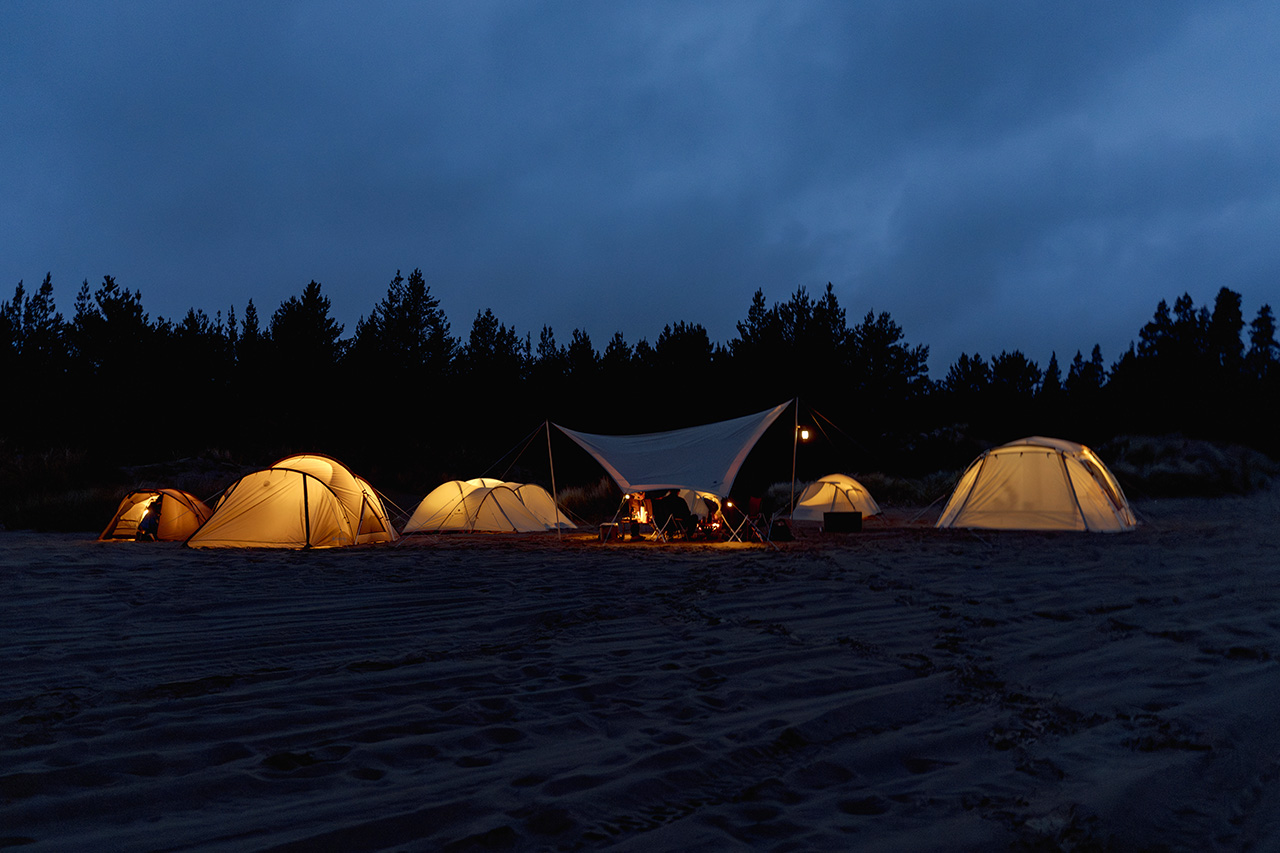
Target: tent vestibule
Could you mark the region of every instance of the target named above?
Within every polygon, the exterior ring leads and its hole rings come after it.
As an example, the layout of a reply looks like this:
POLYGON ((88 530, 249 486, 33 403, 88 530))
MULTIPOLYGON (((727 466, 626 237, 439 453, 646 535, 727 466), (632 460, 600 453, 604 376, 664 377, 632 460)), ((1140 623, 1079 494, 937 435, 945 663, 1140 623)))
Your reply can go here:
POLYGON ((114 516, 98 538, 102 540, 135 540, 141 538, 151 538, 164 541, 183 541, 198 529, 212 514, 212 510, 202 501, 189 493, 176 489, 165 488, 161 489, 143 489, 132 491, 123 498, 114 516), (149 512, 156 514, 154 529, 149 533, 144 529, 149 525, 143 520, 149 512))

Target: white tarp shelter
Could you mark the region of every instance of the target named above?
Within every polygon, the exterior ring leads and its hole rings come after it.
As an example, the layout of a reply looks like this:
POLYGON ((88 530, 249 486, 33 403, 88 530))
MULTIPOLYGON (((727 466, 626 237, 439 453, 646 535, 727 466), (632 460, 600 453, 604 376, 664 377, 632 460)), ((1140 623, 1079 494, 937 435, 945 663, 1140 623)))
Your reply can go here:
POLYGON ((485 478, 454 480, 441 484, 422 500, 403 529, 404 534, 448 532, 543 532, 558 529, 572 529, 576 527, 556 506, 550 494, 537 484, 520 484, 485 478))
POLYGON ((822 521, 825 512, 860 512, 864 518, 880 514, 880 507, 864 486, 852 477, 838 473, 825 476, 805 487, 798 496, 792 519, 798 521, 822 521))
POLYGON ((1040 530, 1125 531, 1136 527, 1136 519, 1116 479, 1091 449, 1070 441, 1034 436, 987 450, 966 469, 938 521, 936 527, 1040 530))
POLYGON ((745 458, 763 434, 792 402, 787 402, 763 412, 720 422, 665 432, 630 435, 603 435, 578 432, 556 424, 558 428, 596 459, 616 482, 624 494, 665 489, 687 489, 722 497, 727 495, 745 458))

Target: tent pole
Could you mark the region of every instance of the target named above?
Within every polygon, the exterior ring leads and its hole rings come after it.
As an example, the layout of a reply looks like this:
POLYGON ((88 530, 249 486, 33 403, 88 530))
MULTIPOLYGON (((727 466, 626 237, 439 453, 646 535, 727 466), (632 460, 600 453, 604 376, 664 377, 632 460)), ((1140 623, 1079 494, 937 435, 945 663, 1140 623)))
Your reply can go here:
POLYGON ((304 526, 305 530, 305 548, 311 548, 311 529, 309 507, 309 494, 308 483, 306 474, 302 474, 304 526))
POLYGON ((549 419, 545 421, 546 428, 548 455, 551 478, 557 537, 557 541, 562 541, 562 529, 559 520, 560 511, 558 505, 558 499, 554 469, 554 464, 551 447, 551 441, 550 424, 549 419))

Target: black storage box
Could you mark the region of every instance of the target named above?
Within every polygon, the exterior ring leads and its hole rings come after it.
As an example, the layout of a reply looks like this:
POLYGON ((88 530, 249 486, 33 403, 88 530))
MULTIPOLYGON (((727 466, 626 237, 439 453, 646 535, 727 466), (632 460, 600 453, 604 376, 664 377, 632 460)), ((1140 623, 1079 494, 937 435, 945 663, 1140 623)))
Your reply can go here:
POLYGON ((862 528, 862 514, 859 510, 850 512, 823 512, 823 531, 830 533, 845 533, 860 532, 862 528))

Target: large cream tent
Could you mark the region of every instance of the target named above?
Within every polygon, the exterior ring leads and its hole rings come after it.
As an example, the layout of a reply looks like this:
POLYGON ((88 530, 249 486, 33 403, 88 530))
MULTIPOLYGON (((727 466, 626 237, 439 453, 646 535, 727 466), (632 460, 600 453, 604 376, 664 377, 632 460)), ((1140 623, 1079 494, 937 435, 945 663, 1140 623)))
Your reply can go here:
POLYGON ((387 515, 383 503, 368 482, 352 473, 345 465, 327 456, 316 454, 302 454, 287 457, 274 464, 273 468, 288 468, 311 474, 327 484, 341 500, 349 516, 356 521, 357 544, 395 541, 397 535, 387 515))
POLYGON ((538 518, 546 523, 549 529, 576 529, 577 525, 572 522, 557 506, 553 497, 545 488, 535 483, 516 484, 515 490, 522 503, 538 518))
POLYGON ((156 540, 171 541, 182 541, 191 535, 204 522, 210 517, 212 511, 203 501, 184 491, 166 488, 162 489, 144 489, 132 491, 123 498, 114 516, 100 536, 99 540, 133 540, 137 538, 139 524, 154 501, 159 512, 159 521, 155 536, 156 540))
POLYGON ((189 547, 323 548, 391 541, 396 539, 380 500, 369 485, 336 460, 315 454, 285 458, 270 468, 249 474, 236 482, 224 494, 209 520, 186 541, 189 547))
POLYGON ((448 532, 544 532, 557 529, 571 529, 576 526, 557 508, 550 494, 535 484, 520 484, 485 478, 466 480, 454 480, 441 484, 422 500, 403 529, 404 534, 448 532))
POLYGON ((1091 449, 1072 441, 1034 436, 987 450, 967 467, 936 525, 942 527, 1039 530, 1126 531, 1136 526, 1136 519, 1116 479, 1091 449))
POLYGON ((838 473, 825 476, 805 487, 798 496, 791 518, 796 521, 823 521, 825 512, 860 512, 864 518, 880 514, 880 507, 864 486, 852 477, 838 473))

